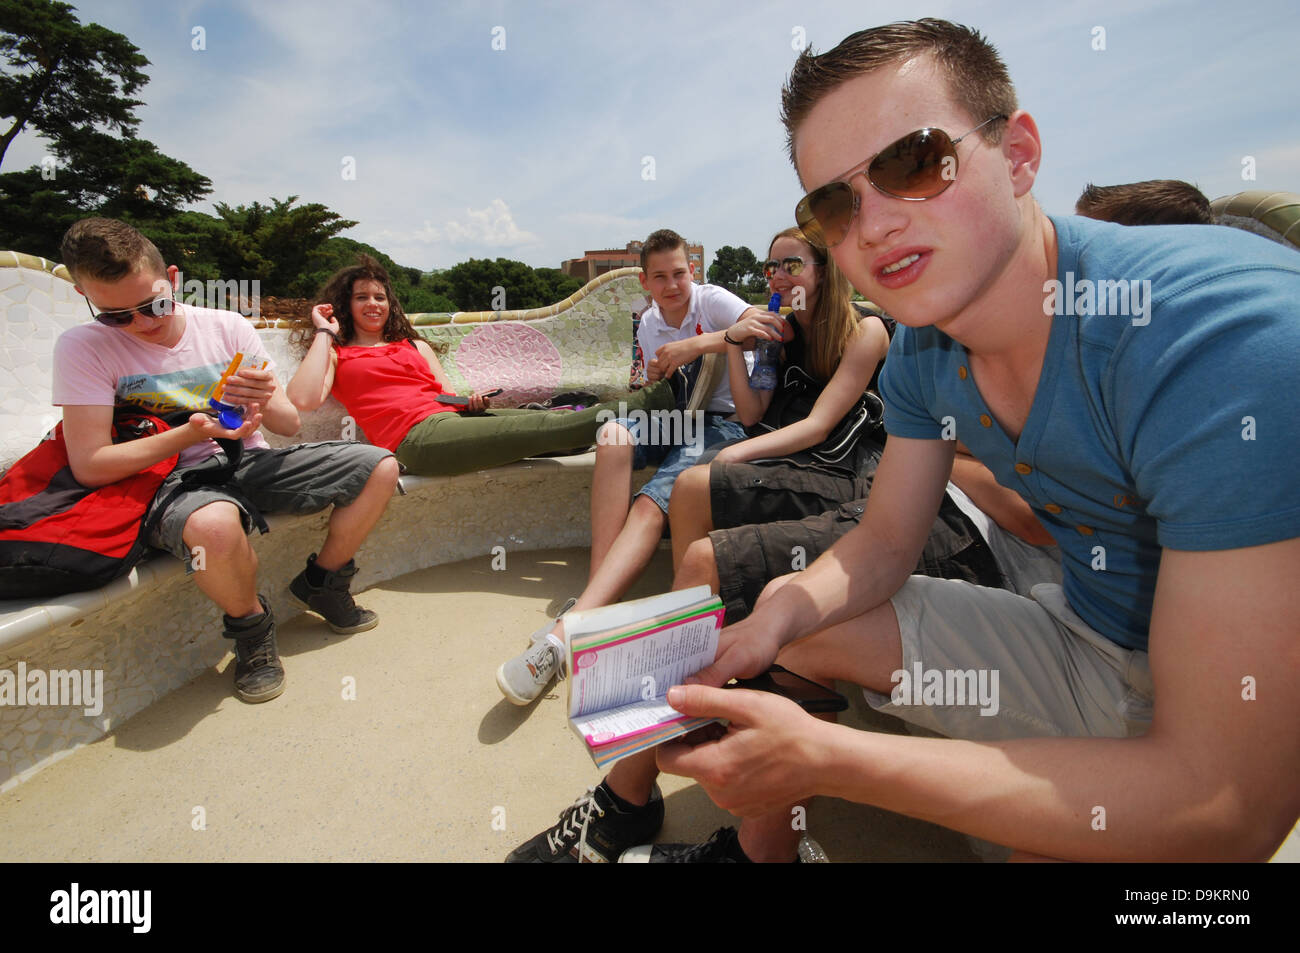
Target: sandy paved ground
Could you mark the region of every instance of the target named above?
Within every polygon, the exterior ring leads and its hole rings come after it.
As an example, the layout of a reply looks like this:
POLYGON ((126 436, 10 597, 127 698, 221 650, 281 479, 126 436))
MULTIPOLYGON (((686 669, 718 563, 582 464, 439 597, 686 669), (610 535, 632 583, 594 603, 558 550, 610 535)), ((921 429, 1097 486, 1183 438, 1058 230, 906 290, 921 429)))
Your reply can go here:
MULTIPOLYGON (((515 845, 553 823, 558 812, 600 777, 564 723, 561 692, 521 709, 500 699, 493 671, 586 578, 586 550, 510 554, 506 571, 494 572, 487 558, 413 573, 368 591, 360 601, 381 613, 381 627, 355 636, 336 636, 311 616, 302 616, 279 629, 288 676, 286 693, 268 705, 248 706, 231 696, 230 660, 132 719, 106 738, 45 770, 0 800, 0 860, 152 861, 375 860, 499 861, 515 845), (355 701, 343 698, 347 684, 355 684, 355 701)), ((966 837, 884 811, 821 798, 809 812, 809 828, 834 861, 977 860, 966 837)), ((668 810, 660 841, 700 841, 731 819, 690 782, 670 777, 662 782, 668 810)), ((667 590, 671 576, 663 551, 631 597, 667 590)), ((859 711, 852 720, 882 730, 899 730, 899 722, 859 711)), ((1294 835, 1284 852, 1300 857, 1294 835)))

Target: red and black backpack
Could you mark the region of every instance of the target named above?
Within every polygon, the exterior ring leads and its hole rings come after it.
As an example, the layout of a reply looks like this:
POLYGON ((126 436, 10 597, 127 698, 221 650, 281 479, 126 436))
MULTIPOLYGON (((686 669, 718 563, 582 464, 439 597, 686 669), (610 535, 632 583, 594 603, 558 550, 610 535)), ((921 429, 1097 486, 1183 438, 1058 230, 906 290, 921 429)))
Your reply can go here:
MULTIPOLYGON (((35 448, 10 467, 0 481, 0 599, 28 598, 63 594, 97 588, 129 572, 148 551, 145 516, 158 489, 177 464, 176 454, 134 475, 103 487, 89 488, 76 481, 69 463, 61 422, 35 448)), ((139 413, 119 413, 113 422, 114 443, 164 432, 170 427, 163 419, 139 413)))

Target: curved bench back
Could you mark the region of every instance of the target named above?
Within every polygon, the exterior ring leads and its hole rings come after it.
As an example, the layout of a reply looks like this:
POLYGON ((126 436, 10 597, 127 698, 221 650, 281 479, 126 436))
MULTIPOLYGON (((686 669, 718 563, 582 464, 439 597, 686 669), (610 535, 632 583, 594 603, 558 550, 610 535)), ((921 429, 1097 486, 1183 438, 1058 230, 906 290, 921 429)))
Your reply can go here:
POLYGON ((51 403, 51 374, 54 343, 63 331, 90 320, 83 297, 75 290, 65 267, 35 256, 6 251, 0 253, 0 341, 0 464, 1 471, 35 446, 61 416, 51 403))
MULTIPOLYGON (((515 406, 575 390, 594 392, 604 401, 627 393, 632 350, 632 314, 645 308, 646 296, 637 279, 637 269, 626 268, 599 277, 562 302, 534 311, 414 315, 420 331, 439 351, 454 390, 464 392, 502 387, 500 406, 515 406)), ((0 472, 36 445, 62 416, 50 402, 53 343, 64 330, 89 320, 89 311, 64 267, 36 256, 0 251, 0 295, 2 342, 0 349, 0 472)), ((303 430, 292 439, 266 434, 273 446, 348 436, 343 407, 331 397, 321 409, 303 416, 303 430)), ((301 359, 290 346, 288 328, 262 325, 258 331, 275 363, 282 384, 289 382, 301 359)))
POLYGON ((1289 192, 1270 192, 1266 190, 1251 190, 1216 199, 1210 205, 1216 224, 1238 227, 1300 249, 1300 195, 1289 192))

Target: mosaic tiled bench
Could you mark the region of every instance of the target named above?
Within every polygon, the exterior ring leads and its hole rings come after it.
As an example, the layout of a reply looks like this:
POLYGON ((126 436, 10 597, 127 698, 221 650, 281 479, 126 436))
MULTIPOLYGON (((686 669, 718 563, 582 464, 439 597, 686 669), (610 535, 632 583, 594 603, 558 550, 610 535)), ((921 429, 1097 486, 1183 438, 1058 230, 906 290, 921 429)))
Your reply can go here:
MULTIPOLYGON (((219 662, 229 646, 220 636, 220 613, 187 578, 181 562, 161 554, 103 589, 47 600, 0 600, 0 672, 92 670, 103 671, 103 711, 87 716, 81 707, 0 705, 0 792, 14 786, 47 764, 96 739, 137 712, 219 662)), ((402 477, 402 490, 357 556, 356 591, 417 569, 491 554, 498 545, 509 551, 588 545, 590 480, 594 453, 535 460, 449 478, 402 477)), ((633 314, 646 302, 633 268, 603 275, 561 303, 535 311, 412 316, 425 337, 444 349, 441 360, 456 389, 502 385, 504 402, 516 404, 579 388, 611 400, 627 392, 633 314)), ((0 301, 4 308, 0 354, 0 471, 31 449, 59 418, 49 399, 53 343, 64 329, 88 320, 86 308, 61 266, 30 256, 0 251, 0 301)), ((253 538, 260 563, 259 585, 281 621, 300 612, 288 599, 287 584, 324 535, 328 513, 300 517, 268 517, 271 533, 253 538)), ((331 398, 321 409, 303 416, 302 431, 292 439, 267 435, 274 446, 344 436, 344 409, 331 398)), ((284 383, 297 365, 284 328, 259 327, 284 383)))

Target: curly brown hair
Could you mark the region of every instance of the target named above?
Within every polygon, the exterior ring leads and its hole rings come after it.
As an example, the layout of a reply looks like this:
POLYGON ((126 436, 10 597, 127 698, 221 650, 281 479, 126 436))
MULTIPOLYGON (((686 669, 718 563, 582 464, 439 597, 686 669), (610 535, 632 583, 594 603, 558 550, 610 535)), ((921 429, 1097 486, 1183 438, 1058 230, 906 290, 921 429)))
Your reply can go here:
MULTIPOLYGON (((325 283, 316 297, 318 301, 330 304, 340 327, 337 345, 348 345, 355 339, 355 332, 351 311, 351 299, 355 282, 359 280, 376 281, 383 286, 389 305, 389 317, 382 331, 382 338, 384 342, 417 341, 422 339, 409 320, 395 294, 388 272, 381 263, 372 256, 363 253, 358 255, 357 262, 334 273, 325 283)), ((315 328, 309 315, 298 320, 290 336, 290 343, 305 354, 310 347, 315 334, 315 328)))

